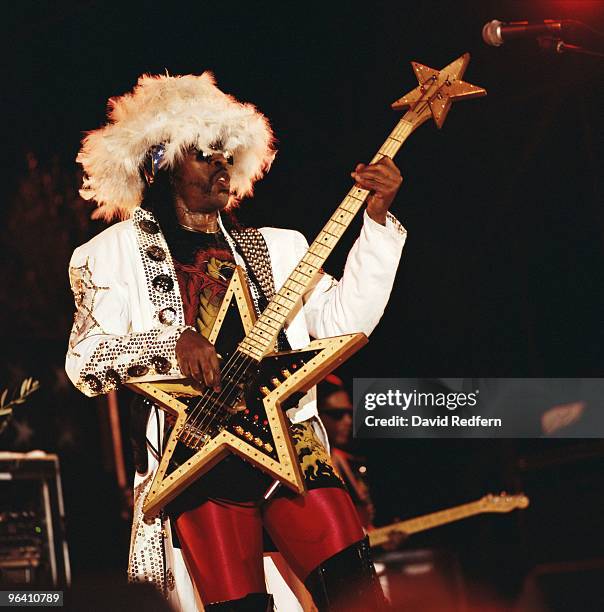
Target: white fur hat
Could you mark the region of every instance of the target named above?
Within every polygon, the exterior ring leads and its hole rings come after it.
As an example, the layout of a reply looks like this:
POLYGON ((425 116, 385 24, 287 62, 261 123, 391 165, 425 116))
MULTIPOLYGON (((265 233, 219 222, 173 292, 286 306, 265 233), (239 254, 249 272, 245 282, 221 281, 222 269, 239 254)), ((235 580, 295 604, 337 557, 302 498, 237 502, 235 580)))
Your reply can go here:
POLYGON ((109 220, 115 217, 127 218, 141 202, 144 188, 141 172, 145 159, 152 146, 164 143, 166 150, 161 164, 170 169, 189 147, 194 146, 207 152, 211 144, 221 141, 223 149, 231 152, 235 158, 231 174, 231 206, 243 197, 252 194, 254 181, 262 177, 269 168, 275 155, 273 134, 267 119, 253 105, 239 102, 216 87, 213 75, 208 71, 199 76, 142 75, 132 93, 108 100, 108 124, 86 134, 76 161, 82 164, 85 174, 81 195, 85 200, 94 199, 99 207, 93 216, 109 220))

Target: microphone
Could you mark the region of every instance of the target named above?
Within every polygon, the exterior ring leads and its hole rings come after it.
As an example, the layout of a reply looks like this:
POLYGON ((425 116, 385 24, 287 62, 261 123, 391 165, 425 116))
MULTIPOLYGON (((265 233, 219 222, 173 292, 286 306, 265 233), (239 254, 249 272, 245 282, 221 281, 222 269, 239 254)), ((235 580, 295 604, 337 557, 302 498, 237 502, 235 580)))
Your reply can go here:
POLYGON ((482 32, 482 38, 486 44, 497 47, 502 45, 505 41, 523 38, 536 38, 543 35, 561 34, 563 26, 567 25, 567 20, 544 20, 543 22, 531 24, 525 21, 504 23, 498 20, 492 20, 484 25, 482 32))

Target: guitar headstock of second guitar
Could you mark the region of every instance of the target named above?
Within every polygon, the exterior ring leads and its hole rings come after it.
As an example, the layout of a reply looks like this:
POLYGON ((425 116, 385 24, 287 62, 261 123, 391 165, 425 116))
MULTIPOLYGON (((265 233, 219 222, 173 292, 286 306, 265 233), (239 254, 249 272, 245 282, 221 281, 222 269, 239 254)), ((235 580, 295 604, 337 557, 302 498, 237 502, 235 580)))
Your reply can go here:
POLYGON ((529 505, 529 498, 523 494, 509 494, 503 492, 498 495, 489 494, 484 496, 479 502, 484 511, 489 512, 509 512, 516 509, 526 509, 529 505))
POLYGON ((442 127, 453 101, 487 95, 486 90, 461 80, 469 62, 470 54, 467 52, 440 70, 437 70, 416 62, 412 62, 413 69, 420 85, 391 104, 392 108, 396 110, 409 109, 404 118, 408 123, 412 124, 414 129, 430 118, 434 118, 438 128, 442 127))

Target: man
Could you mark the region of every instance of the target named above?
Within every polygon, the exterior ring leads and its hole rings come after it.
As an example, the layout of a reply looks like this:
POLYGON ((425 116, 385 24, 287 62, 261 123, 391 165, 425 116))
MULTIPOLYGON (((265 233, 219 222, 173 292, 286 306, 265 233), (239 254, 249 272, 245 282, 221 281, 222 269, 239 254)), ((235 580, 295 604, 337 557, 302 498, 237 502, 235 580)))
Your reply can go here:
MULTIPOLYGON (((353 425, 353 408, 351 398, 342 380, 334 374, 330 374, 317 385, 317 403, 319 415, 327 433, 333 463, 345 482, 348 491, 355 506, 356 511, 363 528, 368 531, 374 528, 375 509, 370 492, 367 469, 364 458, 351 452, 353 425)), ((388 542, 382 545, 383 550, 392 551, 401 547, 407 536, 399 531, 392 531, 388 542)))
MULTIPOLYGON (((242 104, 219 90, 209 72, 198 76, 142 76, 132 93, 110 100, 109 124, 87 135, 78 158, 86 173, 82 197, 98 201, 100 215, 110 219, 117 215, 130 218, 111 227, 75 251, 69 268, 77 309, 65 367, 72 381, 88 396, 106 392, 125 382, 189 377, 217 391, 221 384, 218 355, 206 338, 235 265, 244 267, 258 310, 263 308, 272 284, 279 289, 309 247, 301 234, 289 230, 240 228, 231 214, 238 200, 252 193, 253 183, 267 171, 274 157, 273 136, 267 120, 250 104, 242 104)), ((156 582, 179 609, 194 610, 192 580, 207 610, 269 610, 262 572, 262 526, 266 529, 291 567, 309 588, 320 610, 375 609, 382 601, 365 540, 353 506, 321 442, 325 432, 317 418, 314 389, 287 411, 297 452, 307 462, 304 472, 308 493, 302 497, 280 491, 265 504, 261 504, 261 474, 232 455, 194 483, 156 518, 142 518, 141 506, 157 467, 168 422, 164 423, 163 412, 145 403, 146 452, 138 453, 130 566, 130 579, 156 582)), ((391 160, 385 159, 370 167, 359 163, 352 175, 358 185, 371 191, 361 235, 351 250, 341 282, 322 272, 288 321, 279 342, 299 349, 315 338, 374 329, 387 303, 406 233, 388 211, 403 179, 391 160)))
POLYGON ((317 402, 319 414, 328 436, 333 463, 345 482, 354 504, 361 523, 365 529, 372 529, 375 515, 375 509, 371 498, 366 476, 367 472, 365 463, 362 457, 354 455, 351 451, 353 420, 353 409, 350 396, 341 379, 334 374, 330 374, 317 385, 317 402))

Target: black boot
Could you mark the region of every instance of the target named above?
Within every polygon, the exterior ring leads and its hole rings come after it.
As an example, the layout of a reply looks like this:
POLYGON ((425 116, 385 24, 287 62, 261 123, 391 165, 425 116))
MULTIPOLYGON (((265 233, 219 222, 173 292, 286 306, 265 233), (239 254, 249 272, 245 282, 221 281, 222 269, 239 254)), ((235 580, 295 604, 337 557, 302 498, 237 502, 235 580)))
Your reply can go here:
POLYGON ((320 612, 376 612, 390 609, 384 596, 371 559, 368 537, 352 545, 326 560, 311 572, 306 580, 305 585, 313 597, 315 604, 320 612))
POLYGON ((235 600, 231 600, 204 605, 204 609, 208 612, 273 612, 273 596, 266 593, 250 593, 243 598, 235 600))

